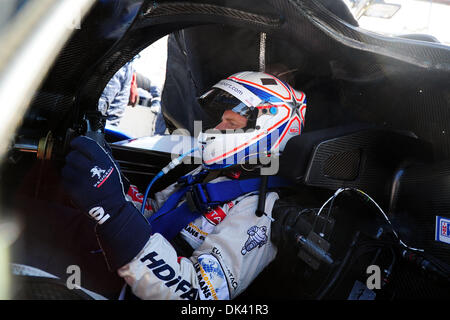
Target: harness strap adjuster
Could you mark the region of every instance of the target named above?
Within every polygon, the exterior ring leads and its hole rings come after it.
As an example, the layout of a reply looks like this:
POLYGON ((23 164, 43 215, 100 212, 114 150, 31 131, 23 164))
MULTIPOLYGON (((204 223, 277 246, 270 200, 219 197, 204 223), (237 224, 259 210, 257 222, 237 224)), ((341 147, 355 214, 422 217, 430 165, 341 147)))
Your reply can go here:
POLYGON ((190 210, 193 212, 197 211, 198 212, 204 213, 208 212, 222 203, 218 202, 210 201, 209 197, 205 189, 203 184, 199 183, 193 185, 189 187, 186 193, 186 201, 190 210))
POLYGON ((199 182, 207 173, 207 171, 203 171, 205 170, 193 175, 187 175, 180 177, 177 181, 177 185, 181 187, 192 185, 199 182))

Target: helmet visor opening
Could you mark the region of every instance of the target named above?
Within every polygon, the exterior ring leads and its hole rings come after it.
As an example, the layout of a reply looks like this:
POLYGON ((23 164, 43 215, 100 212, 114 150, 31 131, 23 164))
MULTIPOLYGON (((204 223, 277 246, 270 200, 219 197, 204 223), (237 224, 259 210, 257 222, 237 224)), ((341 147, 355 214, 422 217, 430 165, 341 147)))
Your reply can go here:
POLYGON ((224 133, 230 133, 230 130, 243 129, 243 130, 250 129, 254 129, 256 125, 256 121, 258 114, 258 109, 255 107, 250 107, 231 94, 219 88, 214 88, 199 98, 199 102, 205 112, 211 120, 202 128, 205 130, 216 128, 224 133))

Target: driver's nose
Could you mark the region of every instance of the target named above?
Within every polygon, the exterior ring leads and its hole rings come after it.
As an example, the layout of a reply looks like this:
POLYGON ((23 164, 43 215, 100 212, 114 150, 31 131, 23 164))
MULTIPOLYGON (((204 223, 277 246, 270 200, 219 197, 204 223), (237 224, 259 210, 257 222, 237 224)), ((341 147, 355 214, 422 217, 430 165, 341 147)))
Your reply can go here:
POLYGON ((222 122, 218 124, 218 125, 214 128, 219 130, 234 129, 239 129, 244 128, 247 124, 247 118, 231 110, 226 110, 222 116, 222 122))
POLYGON ((224 120, 216 126, 215 129, 222 130, 231 129, 231 127, 227 121, 225 120, 224 120))

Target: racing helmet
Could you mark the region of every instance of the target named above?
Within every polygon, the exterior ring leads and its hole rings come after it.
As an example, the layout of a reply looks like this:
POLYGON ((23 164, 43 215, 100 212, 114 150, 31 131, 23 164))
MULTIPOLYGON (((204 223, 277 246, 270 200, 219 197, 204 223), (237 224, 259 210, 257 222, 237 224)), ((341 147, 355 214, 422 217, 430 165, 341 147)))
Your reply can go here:
POLYGON ((209 169, 220 169, 240 164, 258 163, 262 156, 266 157, 275 156, 282 152, 288 140, 295 136, 300 135, 303 129, 306 109, 306 98, 304 93, 293 89, 290 85, 267 73, 246 71, 234 74, 218 82, 207 92, 199 98, 199 102, 206 114, 208 119, 202 123, 202 129, 197 139, 200 146, 203 166, 209 169))

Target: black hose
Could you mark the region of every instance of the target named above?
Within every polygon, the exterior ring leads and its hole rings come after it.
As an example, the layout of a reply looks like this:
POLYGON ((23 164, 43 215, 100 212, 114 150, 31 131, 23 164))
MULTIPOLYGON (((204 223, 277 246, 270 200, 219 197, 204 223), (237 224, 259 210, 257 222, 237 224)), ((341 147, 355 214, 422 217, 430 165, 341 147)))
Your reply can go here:
POLYGON ((331 280, 330 280, 325 288, 321 291, 317 297, 317 300, 321 300, 327 294, 330 289, 334 284, 342 272, 352 254, 355 245, 360 234, 360 233, 361 232, 357 231, 354 236, 351 244, 350 247, 341 263, 338 269, 331 280))
POLYGON ((255 211, 256 216, 261 217, 264 213, 265 215, 265 204, 267 188, 268 179, 268 175, 263 175, 261 178, 261 184, 259 189, 259 193, 258 206, 256 212, 255 211))

